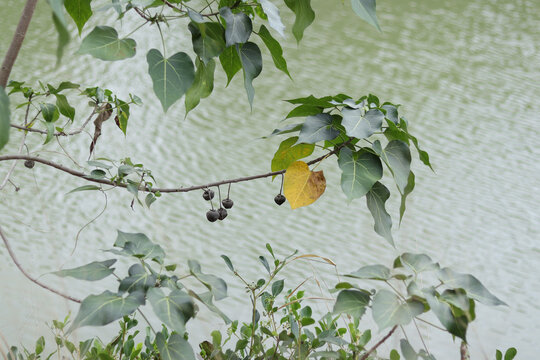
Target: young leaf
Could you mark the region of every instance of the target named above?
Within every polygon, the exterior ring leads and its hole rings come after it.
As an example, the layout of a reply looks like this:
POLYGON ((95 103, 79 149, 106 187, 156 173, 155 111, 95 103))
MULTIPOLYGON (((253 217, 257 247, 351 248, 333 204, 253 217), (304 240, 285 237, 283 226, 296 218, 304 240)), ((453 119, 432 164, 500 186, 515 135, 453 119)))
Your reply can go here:
POLYGON ((274 38, 272 36, 268 30, 264 25, 261 25, 258 35, 259 35, 269 50, 276 68, 282 71, 286 74, 292 79, 290 74, 288 70, 286 61, 283 57, 283 51, 281 46, 278 41, 274 38))
POLYGON ((351 0, 353 11, 361 18, 368 23, 376 28, 381 31, 376 15, 376 0, 351 0))
POLYGON ((144 304, 144 294, 141 292, 135 292, 125 297, 113 293, 108 290, 98 295, 90 295, 82 301, 79 311, 72 324, 68 332, 69 333, 78 328, 85 326, 103 326, 132 313, 140 306, 144 304))
POLYGON ((9 140, 10 128, 10 116, 9 99, 3 87, 0 87, 0 150, 7 144, 9 140))
POLYGON ((121 60, 133 57, 136 52, 136 44, 135 40, 129 38, 119 39, 117 31, 114 28, 106 26, 97 26, 84 38, 78 51, 79 54, 89 54, 99 59, 107 61, 114 61, 121 60))
POLYGON ((134 264, 129 268, 128 273, 128 277, 123 278, 120 282, 119 288, 119 292, 126 292, 131 293, 135 291, 141 291, 146 292, 150 288, 155 287, 157 278, 156 275, 148 273, 142 266, 141 264, 134 264))
POLYGON ((426 299, 431 309, 435 314, 441 323, 451 334, 456 336, 466 341, 466 335, 468 324, 468 320, 464 317, 454 316, 451 306, 447 303, 439 300, 436 296, 435 288, 434 290, 433 286, 429 291, 424 291, 426 299))
POLYGON ((119 231, 114 246, 122 248, 119 252, 120 255, 131 256, 143 259, 151 259, 156 261, 161 264, 165 256, 164 250, 158 245, 153 243, 145 234, 139 233, 126 233, 119 231))
POLYGON ((324 193, 326 186, 326 181, 322 171, 312 172, 306 163, 301 161, 296 161, 289 166, 286 171, 284 177, 284 185, 283 187, 284 193, 290 204, 292 209, 309 205, 314 202, 324 193))
POLYGON ((391 233, 392 221, 390 216, 385 208, 385 203, 391 194, 386 187, 381 183, 377 181, 366 195, 367 206, 373 216, 375 224, 374 228, 377 233, 383 237, 393 246, 394 246, 393 238, 391 233))
POLYGON ((285 5, 294 12, 296 16, 292 31, 297 41, 300 42, 303 37, 304 30, 313 22, 315 18, 315 14, 311 7, 311 0, 285 0, 285 5))
POLYGON ((270 0, 259 0, 260 3, 264 12, 267 16, 270 27, 271 27, 275 30, 283 37, 285 36, 284 33, 285 25, 282 23, 280 15, 279 10, 270 0))
POLYGON ((283 279, 275 281, 272 285, 272 296, 276 297, 277 296, 281 293, 284 287, 284 281, 283 279))
POLYGON ((194 66, 191 60, 187 54, 183 52, 176 53, 166 60, 158 49, 152 49, 147 53, 148 71, 152 79, 154 92, 160 101, 165 112, 175 102, 180 99, 193 84, 195 75, 194 66))
POLYGON ((78 28, 79 34, 80 35, 82 30, 84 26, 88 20, 92 15, 91 5, 90 7, 91 0, 64 0, 64 5, 68 13, 72 18, 76 24, 78 28))
POLYGON ((112 259, 99 262, 95 261, 90 263, 83 266, 78 267, 70 269, 65 269, 51 273, 61 277, 65 277, 67 276, 82 280, 91 281, 95 281, 100 280, 112 274, 115 269, 110 267, 116 262, 116 259, 112 259))
POLYGON ((67 193, 68 194, 81 191, 98 190, 101 188, 99 186, 91 185, 86 185, 79 187, 75 189, 74 189, 67 193))
POLYGON ((314 144, 303 144, 305 143, 296 144, 298 137, 292 137, 285 140, 281 143, 272 160, 271 164, 271 168, 272 172, 281 170, 286 169, 294 162, 298 160, 306 157, 312 154, 314 150, 314 144))
POLYGON ((220 62, 227 76, 227 87, 234 76, 242 67, 242 63, 239 56, 238 52, 235 46, 231 46, 226 48, 219 56, 220 62))
POLYGON ((402 220, 404 213, 406 209, 406 199, 409 194, 414 190, 415 184, 415 177, 414 172, 410 171, 407 184, 401 197, 400 210, 400 225, 402 220))
POLYGON ((213 90, 214 82, 215 61, 211 59, 206 65, 197 58, 196 61, 197 70, 195 74, 195 79, 192 85, 186 93, 185 101, 186 115, 199 104, 200 100, 209 96, 213 90))
POLYGON ((244 73, 244 84, 247 94, 250 105, 251 108, 252 106, 255 91, 252 84, 253 80, 258 77, 262 70, 262 59, 261 52, 259 48, 256 44, 251 42, 246 42, 241 48, 237 48, 238 50, 244 73))
POLYGON ((234 267, 229 257, 225 255, 221 255, 221 256, 230 270, 234 273, 235 271, 234 267))
POLYGON ((243 44, 247 42, 251 34, 252 30, 252 22, 250 18, 245 13, 239 12, 234 15, 229 7, 224 7, 219 10, 220 14, 225 20, 227 26, 225 31, 226 47, 231 46, 237 44, 243 44))
POLYGON ((367 194, 377 181, 382 178, 383 171, 381 161, 377 156, 366 150, 362 149, 356 152, 352 152, 349 148, 345 147, 339 152, 338 164, 342 171, 341 182, 341 186, 343 191, 349 200, 362 197, 367 194))
POLYGON ((67 100, 66 96, 61 94, 55 94, 57 101, 56 100, 56 105, 58 108, 61 114, 74 121, 75 113, 75 108, 71 106, 67 100))

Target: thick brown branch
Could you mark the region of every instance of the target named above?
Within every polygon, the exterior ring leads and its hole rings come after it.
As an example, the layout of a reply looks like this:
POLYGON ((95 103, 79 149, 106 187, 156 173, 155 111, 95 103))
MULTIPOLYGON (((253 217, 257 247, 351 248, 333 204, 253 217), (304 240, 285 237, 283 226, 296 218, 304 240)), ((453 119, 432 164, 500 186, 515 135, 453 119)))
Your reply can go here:
MULTIPOLYGON (((88 174, 72 169, 48 160, 32 156, 17 154, 19 155, 10 155, 0 156, 0 161, 15 160, 29 160, 49 166, 65 172, 71 175, 82 178, 88 181, 113 186, 126 188, 128 184, 122 183, 118 184, 109 180, 90 178, 88 174)), ((148 189, 141 186, 139 189, 140 191, 151 192, 171 193, 186 192, 214 187, 225 184, 242 182, 279 175, 285 173, 285 169, 280 171, 270 172, 262 174, 238 178, 219 181, 200 185, 196 185, 188 187, 172 188, 156 188, 148 189)), ((346 143, 338 147, 334 150, 307 163, 309 166, 320 162, 330 156, 338 152, 341 147, 345 146, 346 143)))
POLYGON ((366 360, 369 356, 372 353, 389 338, 394 333, 397 328, 397 325, 395 325, 385 337, 384 337, 369 350, 359 359, 362 360, 366 360))
POLYGON ((44 284, 26 272, 24 268, 20 264, 17 259, 13 251, 7 238, 3 232, 0 225, 0 237, 2 238, 10 256, 17 267, 23 274, 26 277, 31 281, 45 289, 50 291, 67 299, 74 302, 81 303, 81 300, 78 299, 65 294, 44 284))
POLYGON ((18 24, 10 46, 6 54, 0 70, 0 87, 5 88, 13 66, 20 50, 36 6, 37 0, 27 0, 26 4, 18 24))

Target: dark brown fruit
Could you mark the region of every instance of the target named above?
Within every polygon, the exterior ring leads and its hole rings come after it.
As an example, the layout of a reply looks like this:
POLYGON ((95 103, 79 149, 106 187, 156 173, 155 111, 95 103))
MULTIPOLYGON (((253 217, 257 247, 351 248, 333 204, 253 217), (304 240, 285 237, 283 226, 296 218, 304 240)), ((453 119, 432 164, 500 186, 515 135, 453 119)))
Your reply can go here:
POLYGON ((203 194, 203 198, 207 201, 208 201, 214 198, 214 191, 212 190, 205 190, 203 194))
POLYGON ((35 163, 33 160, 27 160, 24 162, 24 166, 27 168, 32 169, 34 167, 35 163))
POLYGON ((214 222, 219 219, 220 216, 217 210, 211 209, 206 214, 206 218, 207 216, 208 221, 213 222, 214 222))
POLYGON ((229 209, 233 207, 234 203, 231 199, 227 198, 222 201, 222 204, 225 209, 229 209))
POLYGON ((222 220, 226 218, 228 214, 226 209, 223 208, 219 208, 218 211, 219 216, 219 220, 222 220))
POLYGON ((286 201, 286 197, 284 195, 280 194, 279 194, 275 196, 274 200, 276 204, 281 205, 286 201))

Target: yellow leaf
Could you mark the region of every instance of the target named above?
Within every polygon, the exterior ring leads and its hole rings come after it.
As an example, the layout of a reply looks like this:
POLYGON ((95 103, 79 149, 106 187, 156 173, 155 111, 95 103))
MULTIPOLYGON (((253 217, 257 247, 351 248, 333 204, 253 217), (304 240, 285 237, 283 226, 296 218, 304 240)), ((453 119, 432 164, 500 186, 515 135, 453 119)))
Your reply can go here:
POLYGON ((312 172, 304 161, 296 161, 289 166, 286 171, 284 177, 284 193, 291 206, 292 209, 309 205, 316 201, 324 192, 326 187, 326 181, 322 171, 312 172))

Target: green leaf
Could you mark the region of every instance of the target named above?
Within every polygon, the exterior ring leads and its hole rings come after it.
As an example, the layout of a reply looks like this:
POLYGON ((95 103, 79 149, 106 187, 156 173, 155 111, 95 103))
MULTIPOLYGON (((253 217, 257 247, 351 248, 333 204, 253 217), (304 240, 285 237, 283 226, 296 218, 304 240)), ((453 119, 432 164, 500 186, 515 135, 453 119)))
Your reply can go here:
POLYGON ((404 213, 406 209, 406 199, 409 194, 414 190, 415 184, 415 177, 414 172, 410 171, 407 184, 401 197, 400 210, 400 225, 402 220, 404 213))
POLYGON ((195 74, 195 78, 193 84, 186 93, 185 102, 186 114, 198 105, 201 99, 208 97, 213 90, 214 84, 215 61, 211 59, 206 65, 197 58, 196 61, 197 70, 195 74))
POLYGON ((400 360, 400 356, 398 352, 394 349, 390 352, 390 360, 400 360))
POLYGON ((236 47, 232 46, 226 48, 219 56, 220 62, 227 76, 227 87, 230 82, 238 71, 242 69, 242 63, 239 56, 236 47))
POLYGON ((191 22, 188 26, 188 28, 192 34, 192 38, 193 48, 195 52, 206 65, 213 57, 221 56, 220 55, 225 49, 224 30, 221 24, 213 22, 205 23, 199 23, 191 22))
POLYGON ((57 106, 53 104, 49 103, 43 103, 39 105, 42 113, 42 115, 45 121, 51 123, 56 121, 59 117, 59 112, 57 106))
POLYGON ((268 30, 264 25, 261 25, 258 34, 261 38, 269 50, 276 68, 282 71, 286 74, 292 79, 290 74, 288 70, 286 61, 283 57, 283 51, 281 46, 279 42, 274 38, 272 36, 268 30))
POLYGON ((136 44, 135 40, 129 38, 119 39, 117 31, 114 28, 106 26, 97 26, 84 38, 78 51, 79 54, 89 54, 96 58, 107 61, 114 61, 121 60, 133 57, 136 52, 136 44))
POLYGON ((99 190, 102 189, 98 186, 94 185, 86 185, 79 187, 75 189, 74 189, 67 193, 68 194, 81 191, 99 190))
POLYGON ((293 104, 299 104, 310 105, 322 108, 331 108, 335 106, 330 102, 334 99, 330 96, 328 96, 320 98, 316 98, 312 95, 310 95, 310 96, 302 98, 290 99, 285 101, 290 103, 293 104))
POLYGON ((62 25, 66 28, 67 28, 67 24, 65 19, 64 8, 64 0, 47 0, 50 6, 54 16, 56 16, 62 25))
POLYGON ((221 255, 221 256, 230 270, 234 273, 235 271, 234 267, 229 257, 225 255, 221 255))
POLYGON ((364 149, 362 149, 356 152, 352 152, 349 148, 345 147, 339 152, 338 163, 342 171, 341 182, 342 190, 350 201, 356 198, 359 198, 367 194, 382 176, 383 172, 381 162, 378 156, 364 149))
POLYGON ((109 165, 99 161, 95 161, 91 160, 92 161, 87 161, 88 165, 95 167, 102 168, 107 170, 112 168, 113 167, 109 165))
POLYGON ((512 347, 507 350, 504 357, 504 360, 513 360, 516 355, 517 355, 517 351, 516 349, 512 347))
POLYGON ((4 88, 0 86, 0 150, 7 144, 9 140, 10 130, 10 114, 9 99, 6 93, 4 88))
POLYGON ((110 268, 116 261, 116 259, 112 259, 99 262, 95 261, 90 263, 83 266, 78 267, 70 269, 65 269, 51 273, 61 277, 65 277, 67 276, 82 280, 91 281, 95 281, 100 280, 110 275, 114 272, 114 268, 110 268))
POLYGON ((279 10, 270 0, 259 0, 260 3, 264 12, 267 16, 270 27, 271 27, 275 30, 283 37, 285 36, 284 33, 285 25, 282 23, 280 15, 279 10))
POLYGON ((66 26, 65 21, 60 20, 58 16, 53 13, 53 23, 57 31, 58 35, 58 44, 56 53, 57 59, 56 63, 59 65, 63 56, 64 50, 70 40, 70 36, 66 26))
POLYGON ((319 114, 323 112, 324 108, 307 104, 303 104, 297 107, 296 107, 288 113, 285 119, 296 117, 314 116, 319 114))
POLYGON ((121 280, 119 286, 119 292, 126 292, 131 293, 135 291, 141 291, 145 292, 156 284, 156 275, 146 272, 141 264, 134 264, 129 268, 128 273, 129 276, 121 280))
POLYGON ((296 144, 298 137, 292 137, 285 140, 281 143, 272 160, 271 164, 271 168, 272 172, 281 170, 286 169, 294 162, 298 160, 306 157, 312 154, 315 148, 314 144, 303 144, 305 143, 296 144))
POLYGON ((144 294, 140 292, 133 293, 126 297, 120 296, 109 291, 106 291, 98 295, 90 295, 82 301, 79 311, 72 324, 68 332, 72 331, 83 326, 103 326, 132 313, 140 306, 144 304, 144 294))
POLYGON ((168 342, 165 338, 162 333, 158 333, 156 337, 156 344, 158 348, 162 360, 196 360, 193 350, 189 344, 182 336, 177 333, 174 333, 169 337, 168 342))
POLYGON ((355 137, 360 139, 369 137, 376 132, 381 130, 382 123, 384 119, 384 115, 379 109, 370 109, 364 115, 362 109, 349 109, 345 108, 341 111, 343 116, 342 125, 345 127, 347 136, 355 137))
POLYGON ((433 261, 429 256, 425 254, 403 253, 400 257, 401 263, 408 266, 412 270, 417 274, 426 271, 430 271, 437 270, 440 268, 438 263, 433 262, 433 261))
POLYGON ((162 289, 158 288, 151 288, 148 292, 148 298, 156 315, 165 325, 181 334, 185 333, 185 325, 190 318, 194 317, 195 313, 195 306, 191 297, 184 291, 177 289, 170 292, 169 295, 165 295, 162 289))
POLYGON ((361 318, 365 312, 370 300, 370 296, 365 292, 360 291, 356 290, 344 290, 339 293, 332 312, 338 314, 345 313, 350 315, 357 319, 361 318))
POLYGON ((44 145, 50 142, 54 137, 55 127, 53 122, 49 122, 45 121, 44 124, 46 128, 47 133, 46 138, 43 144, 44 145))
POLYGON ((152 79, 154 92, 160 101, 165 113, 171 105, 182 97, 191 86, 193 84, 195 75, 193 63, 187 54, 183 52, 176 53, 166 60, 158 49, 151 49, 147 55, 147 60, 149 67, 149 73, 152 79))
POLYGON ((367 206, 371 213, 374 219, 374 228, 377 233, 383 237, 393 246, 394 246, 393 238, 391 233, 392 221, 390 216, 385 208, 385 202, 389 199, 390 193, 386 187, 381 183, 377 181, 366 195, 367 206))
POLYGON ((56 100, 56 105, 58 108, 61 114, 67 117, 73 121, 75 116, 75 108, 71 106, 67 100, 66 96, 61 94, 55 94, 57 101, 56 100))
POLYGON ((480 281, 472 275, 468 274, 462 274, 455 272, 449 268, 444 268, 439 270, 438 275, 439 280, 449 287, 459 288, 463 288, 471 298, 472 298, 487 305, 495 306, 500 305, 508 305, 499 299, 486 289, 480 281))
POLYGON ((298 143, 302 143, 313 144, 320 141, 325 140, 332 140, 336 138, 339 134, 339 130, 332 128, 332 118, 330 114, 326 113, 322 113, 312 116, 308 116, 303 125, 299 135, 298 143))
POLYGON ((259 48, 256 44, 251 42, 246 42, 242 47, 238 49, 240 58, 242 64, 244 76, 244 84, 247 94, 251 109, 252 105, 255 91, 252 84, 253 80, 258 77, 262 70, 262 59, 261 52, 259 48))
POLYGON ((415 350, 414 349, 406 339, 401 339, 400 342, 400 349, 405 359, 406 360, 417 360, 418 356, 415 350))
POLYGON ((302 123, 298 123, 300 124, 291 124, 279 129, 274 129, 272 133, 267 136, 261 138, 265 139, 273 136, 286 134, 289 133, 296 132, 301 130, 304 124, 302 123))
POLYGON ((229 7, 222 7, 219 11, 221 16, 225 19, 226 25, 225 37, 226 41, 226 46, 231 46, 237 44, 243 44, 247 42, 251 34, 252 30, 252 24, 251 20, 247 14, 240 12, 233 14, 229 7))
POLYGON ((396 294, 387 290, 379 290, 373 299, 372 304, 372 315, 380 330, 397 325, 406 325, 415 317, 423 313, 424 309, 424 305, 417 301, 402 303, 396 294))
POLYGON ((370 265, 362 267, 356 271, 350 274, 345 276, 361 279, 386 280, 391 279, 391 274, 390 269, 383 265, 377 264, 375 265, 370 265))
POLYGON ((122 251, 116 251, 114 252, 123 255, 132 256, 143 259, 151 259, 156 261, 161 264, 165 256, 165 252, 159 245, 155 244, 145 235, 141 233, 125 233, 118 230, 118 234, 114 246, 122 248, 122 251))
POLYGON ((408 183, 410 171, 411 155, 409 147, 407 144, 399 140, 391 140, 383 150, 378 139, 373 145, 374 150, 383 160, 389 168, 393 176, 397 186, 401 194, 404 194, 408 183))
POLYGON ((130 112, 129 104, 119 99, 116 99, 115 101, 117 109, 117 115, 115 119, 116 121, 117 119, 117 124, 118 126, 124 134, 125 136, 127 133, 127 129, 130 112))
POLYGON ((222 279, 210 274, 206 274, 202 273, 200 265, 197 261, 193 260, 188 260, 188 264, 191 274, 195 276, 199 281, 209 289, 216 300, 224 299, 227 295, 227 287, 226 283, 222 279))
POLYGON ((368 23, 373 26, 380 31, 381 31, 376 15, 376 0, 351 0, 352 7, 354 12, 361 18, 368 23))
POLYGON ((428 291, 424 291, 426 299, 431 309, 435 314, 439 320, 442 325, 452 334, 466 341, 466 335, 468 323, 466 317, 457 317, 452 313, 452 309, 450 305, 445 302, 441 301, 436 297, 436 293, 433 287, 428 291))
POLYGON ((197 294, 190 290, 189 295, 195 298, 203 303, 208 309, 217 314, 224 320, 226 324, 230 324, 232 321, 222 311, 213 304, 212 298, 213 296, 211 292, 204 292, 206 293, 197 294))
POLYGON ((281 293, 284 287, 284 280, 282 279, 283 280, 278 280, 273 283, 272 286, 272 296, 276 297, 277 296, 281 293))
POLYGON ((285 0, 285 5, 294 12, 296 16, 292 31, 297 41, 300 42, 303 37, 304 30, 313 22, 315 18, 315 14, 311 6, 311 0, 285 0))
POLYGON ((72 18, 76 24, 78 28, 79 34, 80 35, 82 30, 84 26, 88 20, 92 15, 91 5, 90 7, 91 0, 64 0, 64 5, 68 13, 72 18))

